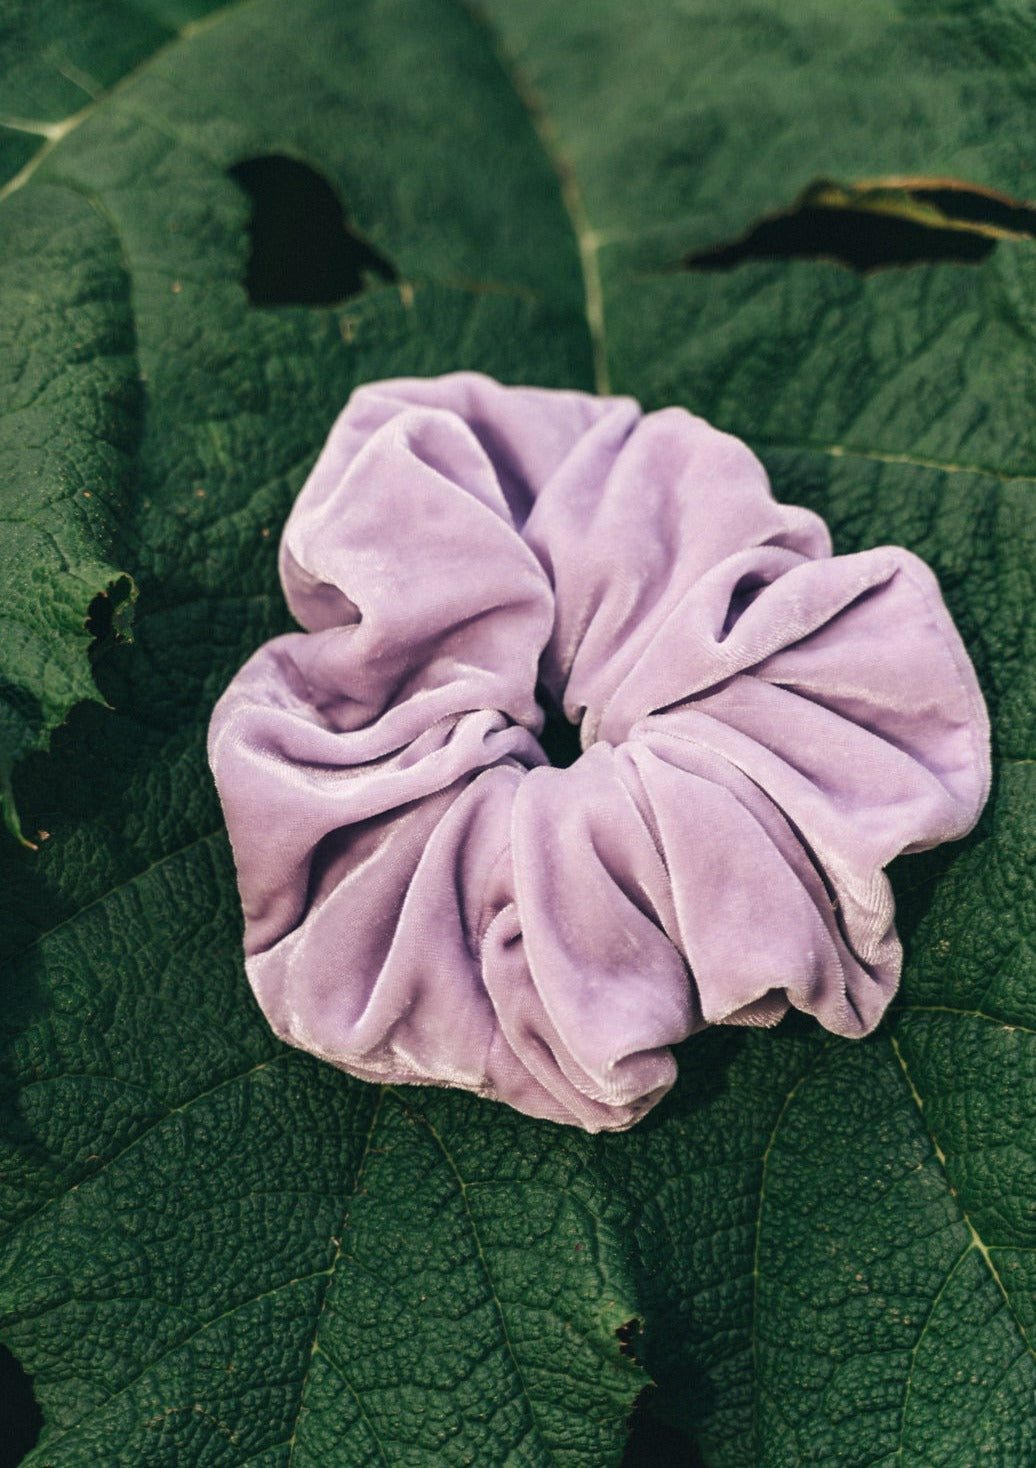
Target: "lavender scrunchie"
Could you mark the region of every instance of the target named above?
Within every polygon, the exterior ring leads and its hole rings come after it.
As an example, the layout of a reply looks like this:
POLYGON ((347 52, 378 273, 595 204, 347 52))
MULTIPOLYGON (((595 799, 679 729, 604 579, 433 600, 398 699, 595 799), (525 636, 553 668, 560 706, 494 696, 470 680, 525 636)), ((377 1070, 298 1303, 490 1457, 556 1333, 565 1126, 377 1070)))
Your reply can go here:
POLYGON ((771 1025, 793 1004, 839 1035, 863 1036, 877 1024, 896 986, 902 959, 884 867, 894 856, 963 835, 974 824, 989 787, 988 724, 976 678, 929 569, 908 551, 887 547, 833 559, 827 529, 814 513, 774 502, 762 467, 745 445, 678 408, 643 415, 634 400, 503 386, 465 372, 434 380, 397 380, 359 388, 340 417, 284 529, 279 566, 290 609, 306 629, 263 646, 232 681, 213 714, 209 752, 233 844, 246 921, 247 972, 277 1034, 365 1079, 459 1086, 592 1131, 629 1127, 674 1083, 672 1044, 713 1022, 771 1025), (551 768, 537 739, 545 718, 538 691, 579 725, 583 753, 570 768, 551 768))

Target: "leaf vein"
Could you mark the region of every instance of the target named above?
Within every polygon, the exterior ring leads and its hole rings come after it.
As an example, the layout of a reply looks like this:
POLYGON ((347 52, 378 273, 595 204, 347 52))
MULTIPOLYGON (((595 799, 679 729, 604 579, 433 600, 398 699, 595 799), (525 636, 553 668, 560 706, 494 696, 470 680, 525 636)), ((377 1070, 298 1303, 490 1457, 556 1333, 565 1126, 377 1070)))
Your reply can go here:
POLYGON ((898 1435, 899 1439, 896 1456, 901 1461, 904 1452, 906 1419, 915 1365, 918 1353, 940 1302, 961 1264, 971 1254, 972 1246, 969 1242, 952 1265, 932 1301, 913 1346, 905 1380, 898 1435))
MULTIPOLYGON (((440 1134, 426 1116, 421 1115, 420 1119, 434 1139, 455 1179, 473 1240, 481 1269, 500 1328, 503 1343, 522 1397, 526 1403, 532 1428, 544 1451, 550 1456, 551 1448, 539 1420, 527 1382, 512 1343, 502 1302, 496 1290, 483 1246, 479 1229, 472 1211, 468 1194, 468 1185, 462 1177, 454 1159, 440 1134)), ((401 1104, 407 1106, 405 1101, 393 1088, 387 1087, 401 1104)))
POLYGON ((978 1009, 966 1009, 947 1005, 906 1003, 896 1006, 895 1014, 912 1013, 943 1013, 960 1017, 976 1018, 1008 1031, 1016 1031, 1026 1034, 1036 1034, 1036 1029, 978 1009))
POLYGON ((142 868, 49 928, 42 931, 20 949, 0 958, 0 972, 20 961, 57 933, 76 923, 96 908, 103 906, 109 899, 126 890, 161 867, 199 846, 224 836, 224 828, 221 823, 219 827, 194 838, 142 868))
POLYGON ((224 1078, 203 1092, 197 1093, 157 1118, 139 1132, 123 1147, 99 1167, 66 1188, 48 1198, 29 1213, 19 1216, 6 1231, 6 1236, 33 1221, 71 1192, 105 1173, 154 1132, 174 1117, 181 1115, 191 1108, 229 1086, 244 1080, 291 1056, 294 1052, 285 1048, 246 1070, 224 1078))
MULTIPOLYGON (((389 1459, 382 1441, 373 1426, 363 1405, 362 1397, 353 1384, 344 1368, 324 1347, 314 1344, 314 1354, 320 1354, 339 1378, 355 1401, 361 1418, 376 1446, 380 1457, 386 1468, 390 1468, 389 1459)), ((295 1442, 294 1431, 288 1445, 293 1449, 295 1442)))
POLYGON ((1023 1322, 1017 1312, 990 1253, 990 1249, 977 1231, 957 1191, 952 1184, 946 1155, 925 1119, 924 1112, 924 1102, 914 1083, 894 1034, 889 1030, 889 1040, 909 1092, 920 1114, 923 1125, 943 1172, 952 1195, 955 1199, 971 1241, 969 1247, 977 1249, 984 1261, 992 1278, 1004 1301, 1010 1316, 1029 1355, 1036 1361, 1036 1352, 1023 1322))
POLYGON ((849 444, 833 444, 815 441, 787 441, 753 436, 751 442, 756 448, 797 452, 816 452, 834 458, 859 458, 887 464, 902 464, 947 474, 962 473, 990 478, 1010 483, 1036 484, 1036 476, 1008 471, 999 471, 981 464, 963 464, 905 453, 867 449, 849 444))
POLYGON ((757 1349, 758 1345, 759 1283, 760 1274, 759 1265, 761 1248, 762 1220, 766 1191, 766 1178, 769 1159, 776 1137, 796 1093, 832 1045, 830 1039, 812 1056, 783 1099, 766 1145, 760 1158, 760 1174, 753 1253, 752 1278, 752 1297, 750 1309, 752 1376, 754 1403, 752 1430, 755 1449, 760 1456, 762 1447, 759 1402, 763 1394, 769 1397, 760 1381, 757 1349))
POLYGON ((82 109, 57 122, 46 125, 48 130, 43 145, 7 183, 0 188, 0 201, 24 186, 63 138, 87 121, 99 107, 154 66, 167 52, 221 21, 230 13, 255 3, 257 0, 232 0, 232 2, 195 23, 189 24, 121 77, 106 90, 97 93, 82 109))
POLYGON ((342 1256, 342 1244, 352 1204, 357 1194, 364 1169, 371 1152, 372 1143, 385 1095, 385 1088, 379 1088, 372 1109, 361 1154, 355 1172, 352 1185, 347 1195, 339 1230, 333 1241, 335 1246, 314 1323, 310 1354, 299 1385, 298 1403, 289 1441, 289 1464, 293 1461, 299 1425, 303 1410, 312 1361, 319 1352, 339 1374, 356 1399, 362 1417, 379 1449, 383 1461, 388 1464, 382 1445, 355 1390, 319 1341, 321 1323, 328 1306, 330 1291, 338 1264, 342 1256))
POLYGON ((92 1417, 107 1410, 114 1401, 123 1396, 142 1380, 160 1367, 166 1360, 189 1345, 207 1330, 254 1304, 266 1299, 275 1297, 285 1290, 322 1277, 328 1271, 320 1270, 307 1275, 293 1277, 232 1306, 218 1315, 200 1324, 197 1329, 171 1346, 151 1362, 104 1401, 93 1406, 75 1423, 61 1431, 57 1437, 45 1440, 41 1445, 49 1451, 75 1433, 92 1417))

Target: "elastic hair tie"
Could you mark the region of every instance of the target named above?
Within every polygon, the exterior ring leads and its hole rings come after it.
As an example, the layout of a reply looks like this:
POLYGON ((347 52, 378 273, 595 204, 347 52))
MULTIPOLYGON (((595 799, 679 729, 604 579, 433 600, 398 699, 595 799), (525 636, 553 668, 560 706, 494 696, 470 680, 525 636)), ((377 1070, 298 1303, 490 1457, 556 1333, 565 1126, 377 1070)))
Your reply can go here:
POLYGON ((864 1036, 880 1021, 902 968, 886 866, 895 856, 965 835, 980 814, 989 786, 989 728, 978 682, 929 569, 908 551, 890 546, 836 558, 818 515, 773 501, 763 467, 744 444, 679 408, 644 414, 632 399, 506 386, 470 372, 371 384, 353 393, 288 519, 280 549, 280 577, 301 631, 271 640, 238 673, 214 710, 208 747, 238 866, 249 981, 274 1030, 286 1040, 370 1081, 460 1086, 532 1114, 592 1130, 628 1128, 674 1084, 672 1045, 710 1024, 773 1025, 792 1005, 840 1036, 864 1036), (550 767, 540 742, 546 702, 578 728, 582 753, 569 768, 550 767))

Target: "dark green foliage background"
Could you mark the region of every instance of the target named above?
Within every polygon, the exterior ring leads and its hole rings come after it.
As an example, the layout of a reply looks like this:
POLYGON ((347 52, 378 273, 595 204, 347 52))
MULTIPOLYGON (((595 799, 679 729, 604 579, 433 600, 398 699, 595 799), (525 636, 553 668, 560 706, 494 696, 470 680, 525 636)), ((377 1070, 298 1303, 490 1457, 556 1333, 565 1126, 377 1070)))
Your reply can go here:
POLYGON ((8 838, 0 854, 4 952, 0 1017, 0 1314, 2 1338, 33 1376, 46 1421, 34 1465, 618 1465, 634 1398, 651 1381, 641 1418, 714 1468, 1036 1462, 1036 996, 1032 881, 1036 248, 1004 238, 980 265, 940 263, 859 275, 827 260, 758 260, 721 275, 678 268, 687 255, 737 236, 819 178, 945 177, 1022 198, 1033 191, 1036 22, 1006 3, 662 0, 243 0, 222 8, 167 0, 1 0, 0 17, 0 565, 0 769, 35 852, 8 838), (995 792, 978 831, 960 847, 902 861, 895 875, 908 962, 894 1010, 867 1042, 841 1042, 796 1019, 769 1033, 716 1030, 683 1046, 677 1090, 632 1134, 590 1139, 457 1094, 370 1088, 277 1044, 247 994, 232 866, 203 752, 211 704, 250 650, 288 624, 274 569, 279 527, 337 411, 360 381, 466 367, 517 382, 631 392, 650 408, 677 401, 751 441, 781 496, 823 512, 841 552, 898 541, 932 562, 975 660, 994 715, 995 792), (305 160, 333 184, 356 226, 399 275, 333 307, 254 307, 247 297, 249 200, 227 170, 272 152, 305 160))

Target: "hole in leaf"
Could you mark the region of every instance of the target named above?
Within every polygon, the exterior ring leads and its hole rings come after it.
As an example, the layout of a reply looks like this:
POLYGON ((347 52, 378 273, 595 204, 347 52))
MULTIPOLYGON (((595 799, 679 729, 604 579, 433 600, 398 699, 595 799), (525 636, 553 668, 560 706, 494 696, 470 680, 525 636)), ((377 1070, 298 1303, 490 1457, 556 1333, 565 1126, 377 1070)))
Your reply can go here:
POLYGON ((86 629, 93 639, 89 649, 90 656, 96 660, 113 646, 132 642, 133 606, 137 593, 136 587, 130 576, 122 575, 111 582, 105 590, 97 594, 90 602, 86 622, 86 629))
POLYGON ((32 1381, 19 1362, 6 1346, 0 1345, 0 1400, 3 1404, 4 1431, 0 1436, 0 1468, 15 1468, 37 1443, 43 1426, 43 1417, 33 1391, 32 1381))
POLYGON ((729 270, 751 259, 829 258, 862 274, 884 269, 936 262, 979 263, 990 255, 998 239, 1021 239, 1036 236, 1036 209, 998 193, 946 179, 895 179, 844 186, 823 179, 803 192, 791 209, 764 218, 739 238, 689 255, 680 264, 691 271, 729 270))
POLYGON ((928 206, 938 210, 958 227, 971 226, 996 238, 1028 238, 1036 236, 1036 207, 1014 199, 1007 195, 950 179, 915 178, 887 180, 883 183, 859 185, 860 189, 901 190, 922 206, 928 206))
POLYGON ((227 171, 244 189, 253 203, 250 223, 251 251, 245 285, 252 304, 262 306, 291 305, 334 305, 365 290, 370 276, 385 282, 395 282, 399 276, 391 263, 349 225, 341 203, 330 183, 306 163, 281 155, 267 155, 239 162, 227 171))
POLYGON ((551 765, 558 768, 569 768, 582 754, 579 726, 572 724, 556 706, 543 689, 537 689, 537 698, 546 715, 544 727, 539 737, 539 742, 551 765))
POLYGON ((636 1341, 643 1332, 643 1321, 637 1317, 633 1317, 615 1330, 614 1334, 620 1345, 620 1353, 629 1359, 637 1362, 636 1341))

